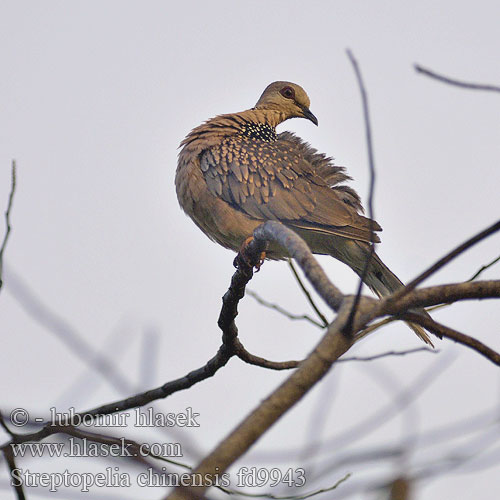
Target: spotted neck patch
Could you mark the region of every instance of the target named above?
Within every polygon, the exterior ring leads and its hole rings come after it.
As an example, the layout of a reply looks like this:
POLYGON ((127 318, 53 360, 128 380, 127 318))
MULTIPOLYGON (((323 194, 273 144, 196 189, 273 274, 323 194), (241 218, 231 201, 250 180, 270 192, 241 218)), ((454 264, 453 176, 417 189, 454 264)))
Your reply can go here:
POLYGON ((251 138, 261 140, 267 142, 273 142, 277 140, 277 136, 275 128, 267 124, 261 123, 247 122, 241 129, 241 135, 251 138))

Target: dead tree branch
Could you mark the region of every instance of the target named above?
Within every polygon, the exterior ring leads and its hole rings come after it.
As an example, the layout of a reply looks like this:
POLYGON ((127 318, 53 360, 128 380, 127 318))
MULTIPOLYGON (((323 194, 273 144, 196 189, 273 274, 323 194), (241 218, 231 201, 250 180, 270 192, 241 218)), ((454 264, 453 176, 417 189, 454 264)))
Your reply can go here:
POLYGON ((320 319, 324 327, 328 326, 329 322, 317 306, 298 273, 292 260, 288 258, 288 263, 291 270, 296 280, 311 306, 316 313, 320 319))
POLYGON ((468 281, 473 281, 483 273, 483 272, 491 267, 495 264, 500 261, 500 255, 494 259, 490 262, 489 263, 482 266, 476 271, 474 275, 471 276, 468 281))
POLYGON ((433 333, 452 340, 456 342, 471 348, 491 361, 498 366, 500 366, 500 354, 473 337, 466 335, 451 328, 441 324, 429 318, 413 313, 409 312, 405 313, 405 317, 413 322, 417 323, 433 333))
POLYGON ((481 84, 469 82, 466 82, 445 76, 437 73, 415 63, 414 67, 417 72, 429 77, 450 85, 457 86, 463 88, 474 90, 500 92, 500 86, 485 84, 481 84))
POLYGON ((319 328, 323 328, 327 326, 320 323, 306 314, 295 314, 285 309, 281 306, 279 304, 270 302, 264 299, 258 294, 252 290, 247 290, 245 293, 255 299, 259 304, 265 307, 276 311, 289 319, 293 321, 298 321, 302 320, 307 321, 319 328))
POLYGON ((371 239, 370 248, 370 252, 364 264, 363 270, 360 278, 352 310, 346 328, 346 332, 352 335, 352 327, 355 315, 360 298, 365 278, 371 261, 375 252, 374 214, 373 201, 376 176, 374 156, 367 93, 363 81, 360 69, 356 59, 352 53, 348 48, 347 54, 353 67, 361 96, 362 102, 366 141, 368 155, 369 175, 368 213, 371 239))
POLYGON ((392 301, 397 301, 413 290, 426 279, 471 247, 485 239, 489 236, 500 230, 500 220, 485 229, 458 246, 447 254, 405 286, 405 287, 392 294, 389 300, 392 301))

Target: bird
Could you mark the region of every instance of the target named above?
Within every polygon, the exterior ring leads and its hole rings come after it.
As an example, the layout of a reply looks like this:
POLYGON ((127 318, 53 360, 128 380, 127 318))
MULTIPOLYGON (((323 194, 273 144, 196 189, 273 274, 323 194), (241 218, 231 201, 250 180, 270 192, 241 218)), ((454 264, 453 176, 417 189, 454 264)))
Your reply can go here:
MULTIPOLYGON (((240 112, 215 116, 192 130, 181 143, 175 178, 176 191, 180 207, 210 239, 226 248, 238 252, 257 227, 266 221, 279 221, 302 237, 315 254, 329 255, 349 266, 378 297, 388 296, 405 285, 396 276, 373 251, 364 278, 363 273, 366 261, 371 253, 371 242, 381 242, 377 233, 383 229, 377 222, 365 216, 360 196, 346 182, 352 180, 344 167, 335 165, 332 159, 319 152, 292 132, 276 133, 276 127, 290 118, 304 118, 318 126, 318 120, 310 110, 310 99, 302 87, 288 81, 276 81, 267 86, 254 107, 240 112)), ((266 258, 278 260, 287 258, 286 251, 275 244, 266 250, 266 258)), ((417 324, 408 324, 425 343, 433 345, 425 330, 417 324)), ((418 313, 428 315, 422 308, 418 313)))

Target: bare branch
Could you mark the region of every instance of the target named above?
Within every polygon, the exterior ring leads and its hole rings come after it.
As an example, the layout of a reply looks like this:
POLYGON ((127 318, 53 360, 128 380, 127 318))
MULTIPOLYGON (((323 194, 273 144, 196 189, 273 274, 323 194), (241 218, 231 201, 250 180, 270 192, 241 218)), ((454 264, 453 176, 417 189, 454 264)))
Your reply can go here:
MULTIPOLYGON (((282 370, 296 368, 302 361, 294 361, 274 362, 251 354, 243 348, 243 346, 238 342, 239 346, 237 348, 237 356, 244 361, 250 364, 274 370, 282 370)), ((363 361, 363 362, 376 360, 387 357, 399 356, 403 356, 419 352, 428 352, 434 354, 440 353, 439 351, 425 347, 416 348, 400 351, 390 351, 371 356, 339 358, 336 363, 356 361, 363 361)))
POLYGON ((307 289, 301 278, 298 273, 291 259, 288 259, 288 263, 291 270, 295 278, 311 306, 321 320, 322 322, 321 328, 326 327, 329 323, 326 317, 324 316, 315 303, 310 293, 307 289))
POLYGON ((237 495, 252 498, 262 498, 274 500, 304 500, 318 495, 327 492, 332 491, 340 486, 344 482, 351 477, 351 473, 348 473, 334 484, 332 486, 301 494, 297 495, 284 495, 282 496, 269 493, 257 494, 259 493, 247 493, 236 490, 232 490, 221 488, 220 489, 232 495, 237 495))
POLYGON ((500 261, 500 256, 498 256, 489 263, 485 265, 484 265, 476 271, 476 273, 467 281, 473 281, 478 277, 486 270, 491 267, 495 264, 500 261))
POLYGON ((393 294, 390 298, 390 302, 399 300, 415 288, 426 279, 455 258, 477 243, 483 240, 489 236, 500 230, 500 220, 490 226, 469 239, 444 256, 429 268, 418 276, 404 287, 393 294))
POLYGON ((453 340, 472 349, 481 354, 498 366, 500 366, 500 354, 495 351, 476 339, 472 337, 459 332, 451 328, 441 324, 433 320, 429 317, 421 316, 417 314, 408 312, 403 316, 407 319, 422 326, 433 333, 453 340))
POLYGON ((186 375, 177 379, 166 383, 159 387, 116 402, 107 404, 81 413, 81 415, 91 415, 96 416, 118 412, 142 406, 159 399, 163 399, 176 392, 187 389, 199 382, 211 377, 228 362, 233 353, 229 350, 227 345, 223 344, 215 356, 209 360, 206 364, 201 367, 190 372, 186 375))
POLYGON ((450 304, 457 301, 477 299, 496 298, 500 298, 500 280, 490 280, 486 281, 464 282, 461 283, 440 285, 415 290, 408 294, 394 301, 394 295, 385 299, 381 299, 379 307, 383 314, 399 315, 412 308, 427 307, 439 304, 450 304))
POLYGON ((358 286, 353 306, 346 328, 346 333, 352 336, 352 327, 357 307, 360 299, 365 277, 368 271, 370 263, 375 252, 374 231, 374 217, 373 200, 376 174, 375 169, 370 120, 367 94, 359 67, 357 61, 350 50, 347 48, 347 54, 353 66, 361 95, 362 101, 366 140, 368 155, 369 171, 370 177, 368 203, 368 211, 370 231, 371 235, 370 252, 365 262, 358 286))
POLYGON ((285 370, 295 368, 299 365, 300 361, 289 361, 277 362, 271 361, 261 357, 256 356, 250 353, 246 350, 238 339, 235 342, 235 346, 236 354, 241 360, 247 363, 269 369, 276 370, 285 370))
POLYGON ((301 315, 292 313, 288 311, 282 307, 278 304, 270 302, 264 299, 258 294, 251 290, 247 290, 245 293, 255 299, 259 304, 263 306, 276 311, 291 320, 303 320, 307 321, 320 328, 324 328, 325 325, 318 322, 305 313, 301 315))
MULTIPOLYGON (((244 361, 251 364, 265 368, 276 370, 282 370, 296 368, 302 361, 292 361, 276 362, 272 361, 252 355, 245 350, 241 353, 239 346, 237 349, 237 356, 244 361)), ((336 361, 338 363, 356 361, 363 361, 363 362, 376 360, 387 357, 399 356, 403 356, 419 352, 428 352, 434 354, 440 353, 439 351, 425 347, 416 348, 400 351, 390 351, 371 356, 361 357, 353 357, 341 358, 336 361)))
POLYGON ((485 84, 480 84, 462 81, 445 76, 425 68, 415 63, 414 67, 417 72, 429 77, 450 85, 452 85, 468 89, 475 90, 489 91, 500 92, 500 86, 485 84))
POLYGON ((2 244, 0 248, 0 290, 2 289, 3 283, 3 262, 4 254, 11 230, 11 224, 10 217, 11 211, 13 204, 13 200, 16 188, 16 164, 15 160, 12 160, 11 175, 11 188, 8 200, 7 208, 5 212, 6 230, 2 244))
POLYGON ((343 362, 360 361, 371 361, 376 360, 387 357, 400 356, 404 356, 415 353, 420 352, 426 352, 436 354, 439 352, 434 349, 431 349, 427 347, 421 347, 400 351, 390 351, 371 356, 361 357, 352 357, 340 358, 337 363, 343 362))

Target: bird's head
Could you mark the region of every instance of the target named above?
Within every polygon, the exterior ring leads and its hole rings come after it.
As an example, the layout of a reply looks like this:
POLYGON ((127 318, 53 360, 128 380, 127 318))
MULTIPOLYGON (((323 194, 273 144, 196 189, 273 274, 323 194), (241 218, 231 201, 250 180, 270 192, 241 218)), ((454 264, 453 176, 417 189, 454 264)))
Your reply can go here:
POLYGON ((310 104, 310 100, 303 88, 296 84, 284 81, 278 81, 272 83, 266 88, 256 104, 255 109, 259 109, 268 110, 268 109, 280 111, 284 115, 284 119, 296 117, 305 118, 311 121, 318 126, 318 120, 309 109, 310 104))

